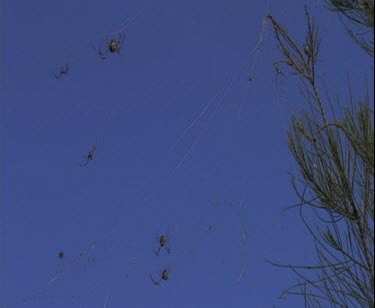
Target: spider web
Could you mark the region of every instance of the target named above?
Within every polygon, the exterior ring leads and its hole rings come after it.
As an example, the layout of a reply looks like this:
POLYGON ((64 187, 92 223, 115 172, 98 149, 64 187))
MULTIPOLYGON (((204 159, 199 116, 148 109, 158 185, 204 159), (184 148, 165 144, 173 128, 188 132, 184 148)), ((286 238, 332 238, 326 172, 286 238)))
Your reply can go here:
MULTIPOLYGON (((85 287, 79 289, 79 295, 73 292, 61 294, 58 290, 68 283, 74 285, 73 281, 85 281, 80 277, 87 277, 92 268, 110 261, 107 251, 113 249, 112 239, 117 237, 118 241, 130 238, 129 226, 136 221, 146 217, 148 208, 145 206, 150 198, 157 193, 181 167, 195 149, 212 121, 225 103, 225 99, 235 83, 250 63, 250 76, 254 75, 260 54, 266 28, 263 19, 260 37, 254 49, 250 50, 229 82, 223 89, 218 90, 212 98, 176 139, 167 152, 172 153, 178 146, 182 144, 186 136, 197 126, 201 126, 192 143, 187 145, 187 149, 181 156, 171 170, 158 185, 150 191, 148 195, 139 201, 139 206, 144 208, 140 215, 124 219, 107 230, 74 257, 67 257, 62 268, 55 271, 48 280, 45 286, 36 291, 8 303, 5 307, 14 307, 22 304, 35 302, 41 298, 52 302, 66 300, 70 307, 74 305, 81 306, 83 299, 86 304, 92 294, 103 288, 109 284, 109 279, 102 279, 106 274, 99 278, 95 277, 95 282, 86 282, 85 287), (123 236, 124 228, 127 228, 127 236, 123 236)), ((215 224, 206 223, 212 215, 212 210, 210 209, 203 220, 200 226, 197 226, 195 231, 189 233, 181 240, 181 244, 172 250, 172 258, 170 263, 172 267, 183 257, 183 263, 191 263, 190 256, 197 242, 210 233, 215 232, 215 224)), ((140 263, 138 256, 128 254, 125 258, 125 269, 116 274, 127 279, 140 263)), ((147 6, 148 2, 137 14, 121 23, 118 31, 111 33, 116 34, 126 31, 129 25, 141 15, 147 6)), ((108 300, 108 295, 103 297, 105 307, 108 300)))

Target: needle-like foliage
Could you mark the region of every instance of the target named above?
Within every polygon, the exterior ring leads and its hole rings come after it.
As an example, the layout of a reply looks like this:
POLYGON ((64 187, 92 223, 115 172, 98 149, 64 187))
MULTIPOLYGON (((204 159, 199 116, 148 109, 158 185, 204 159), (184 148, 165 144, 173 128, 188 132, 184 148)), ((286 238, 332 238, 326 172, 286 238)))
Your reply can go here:
POLYGON ((297 283, 283 291, 282 296, 291 294, 303 296, 307 307, 374 307, 374 132, 373 117, 368 90, 363 101, 356 102, 351 91, 347 107, 340 112, 338 106, 333 103, 323 82, 324 98, 320 93, 316 75, 316 68, 320 44, 317 26, 306 8, 307 30, 305 41, 301 44, 296 43, 285 28, 270 14, 268 16, 283 58, 277 62, 285 65, 299 78, 301 94, 306 103, 298 114, 292 113, 290 126, 288 130, 288 145, 297 165, 297 172, 291 175, 292 184, 300 200, 300 204, 289 208, 298 207, 301 218, 312 237, 316 255, 316 264, 299 266, 293 265, 276 265, 289 268, 297 275, 297 283))
POLYGON ((363 48, 366 52, 372 56, 374 56, 374 0, 326 0, 326 6, 331 10, 339 13, 339 15, 347 31, 357 44, 363 48))

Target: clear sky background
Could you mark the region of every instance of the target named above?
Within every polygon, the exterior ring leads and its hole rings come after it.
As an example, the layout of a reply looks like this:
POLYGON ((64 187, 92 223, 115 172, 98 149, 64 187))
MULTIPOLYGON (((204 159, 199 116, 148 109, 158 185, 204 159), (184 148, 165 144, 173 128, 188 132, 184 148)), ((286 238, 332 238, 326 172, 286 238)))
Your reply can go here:
MULTIPOLYGON (((287 147, 285 130, 291 109, 298 110, 304 103, 298 92, 296 79, 284 68, 284 76, 276 77, 272 63, 281 57, 269 26, 259 52, 255 52, 261 31, 261 22, 267 11, 266 1, 237 0, 233 1, 110 0, 106 1, 4 0, 2 4, 2 88, 1 92, 2 170, 1 250, 2 289, 1 302, 4 307, 78 307, 297 307, 303 306, 301 299, 290 297, 285 300, 278 300, 279 293, 296 280, 291 272, 274 267, 264 262, 266 258, 275 262, 305 264, 314 261, 312 242, 295 211, 280 215, 283 208, 298 202, 290 183, 288 172, 296 169, 287 147), (142 12, 128 24, 122 52, 101 60, 90 45, 115 36, 127 19, 135 16, 143 8, 142 12), (154 234, 168 231, 171 237, 169 256, 164 250, 157 258, 152 251, 158 246, 154 234), (170 268, 170 279, 154 287, 148 274, 157 278, 164 266, 170 268), (69 62, 69 72, 58 80, 53 77, 52 70, 69 62), (94 143, 97 147, 94 158, 85 168, 79 165, 94 143), (243 238, 242 228, 246 228, 246 268, 243 272, 243 238), (65 259, 59 260, 58 251, 64 251, 65 259)), ((337 94, 345 104, 349 75, 355 95, 361 99, 369 61, 367 55, 351 41, 337 17, 324 8, 322 1, 307 1, 320 27, 322 42, 318 73, 326 82, 334 98, 337 94)), ((298 43, 303 44, 306 27, 303 1, 270 1, 270 12, 291 30, 298 43)))

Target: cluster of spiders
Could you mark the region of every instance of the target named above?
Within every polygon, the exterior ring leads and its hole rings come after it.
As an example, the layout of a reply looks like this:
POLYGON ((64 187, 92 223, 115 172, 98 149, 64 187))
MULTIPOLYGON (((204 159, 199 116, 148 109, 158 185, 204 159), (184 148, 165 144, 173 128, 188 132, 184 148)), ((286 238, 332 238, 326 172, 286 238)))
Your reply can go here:
MULTIPOLYGON (((122 48, 123 43, 126 36, 125 33, 121 33, 119 34, 118 34, 117 38, 113 38, 107 39, 100 41, 95 47, 92 43, 91 45, 94 50, 99 56, 102 60, 105 60, 111 54, 115 54, 115 53, 119 54, 122 48)), ((64 64, 66 65, 62 65, 57 69, 53 71, 53 74, 56 79, 60 79, 63 75, 67 75, 69 70, 69 64, 64 64)))
MULTIPOLYGON (((153 249, 154 255, 159 256, 162 249, 164 249, 169 255, 170 253, 169 240, 170 242, 169 231, 166 235, 162 234, 161 236, 157 235, 157 239, 158 245, 157 249, 153 249)), ((152 282, 155 286, 159 286, 162 282, 162 281, 166 281, 170 278, 169 277, 171 271, 169 266, 167 266, 160 270, 158 274, 158 278, 156 280, 150 273, 149 276, 152 282)), ((65 255, 64 251, 61 250, 58 254, 59 259, 63 262, 65 255)))
MULTIPOLYGON (((122 48, 123 43, 126 36, 124 32, 118 34, 117 38, 113 38, 107 39, 100 41, 97 47, 91 44, 93 48, 102 60, 106 59, 110 54, 115 54, 115 53, 119 54, 122 48)), ((60 79, 63 75, 67 75, 69 71, 69 63, 57 67, 53 72, 55 79, 60 79)), ((84 155, 84 161, 80 165, 85 168, 89 162, 93 160, 96 149, 96 144, 89 150, 88 154, 84 155)))
MULTIPOLYGON (((156 256, 159 256, 162 249, 163 251, 163 249, 169 254, 170 254, 170 250, 169 241, 170 241, 169 232, 166 233, 168 234, 157 235, 156 239, 158 244, 158 245, 157 249, 152 250, 156 256)), ((159 286, 160 285, 162 281, 167 281, 169 277, 170 272, 170 268, 169 267, 165 267, 159 272, 159 276, 158 279, 154 279, 152 275, 151 274, 149 275, 152 282, 155 286, 159 286)))
MULTIPOLYGON (((170 253, 169 240, 170 240, 169 233, 168 231, 167 235, 162 234, 161 236, 157 235, 158 248, 153 250, 155 255, 159 256, 162 249, 164 249, 169 255, 170 253)), ((154 279, 152 275, 150 273, 149 275, 152 282, 155 286, 159 286, 160 285, 162 281, 167 281, 171 272, 170 267, 164 267, 163 269, 159 271, 158 278, 159 279, 154 279)), ((64 251, 60 251, 58 254, 59 260, 63 261, 65 255, 64 251)))

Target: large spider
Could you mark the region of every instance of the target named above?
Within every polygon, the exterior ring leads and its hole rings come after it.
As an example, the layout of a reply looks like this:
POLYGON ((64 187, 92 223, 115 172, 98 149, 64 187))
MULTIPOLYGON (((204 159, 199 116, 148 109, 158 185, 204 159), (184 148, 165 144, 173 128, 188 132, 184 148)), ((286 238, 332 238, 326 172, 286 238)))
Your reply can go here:
POLYGON ((60 66, 58 70, 57 70, 53 73, 56 79, 58 79, 63 75, 67 75, 69 70, 69 64, 65 64, 65 65, 60 66))
POLYGON ((170 272, 170 270, 169 268, 165 268, 160 272, 160 276, 159 280, 154 280, 154 279, 150 273, 150 278, 154 285, 159 286, 160 284, 163 280, 166 281, 168 280, 170 272))
POLYGON ((95 150, 96 152, 96 142, 92 147, 88 153, 88 154, 83 156, 85 160, 85 162, 80 165, 83 167, 87 166, 87 165, 92 159, 93 161, 95 150))
POLYGON ((103 41, 99 43, 98 47, 96 47, 92 45, 93 48, 97 53, 100 57, 103 60, 107 58, 109 53, 120 53, 122 46, 124 40, 126 35, 124 33, 120 33, 117 38, 117 40, 113 38, 104 42, 104 48, 103 45, 103 41))
POLYGON ((155 255, 157 256, 159 255, 162 248, 166 248, 165 249, 169 255, 170 253, 170 247, 167 246, 170 240, 169 232, 168 230, 167 235, 157 235, 157 241, 159 246, 157 250, 154 250, 155 255))

